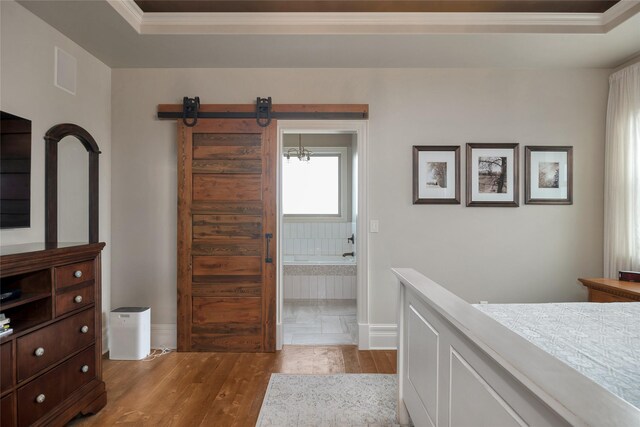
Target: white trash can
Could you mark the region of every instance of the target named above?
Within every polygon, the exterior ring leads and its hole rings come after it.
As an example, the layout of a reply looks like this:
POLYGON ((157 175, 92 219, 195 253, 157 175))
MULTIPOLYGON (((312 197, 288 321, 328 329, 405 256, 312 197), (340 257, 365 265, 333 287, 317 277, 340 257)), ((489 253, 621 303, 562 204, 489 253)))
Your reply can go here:
POLYGON ((109 357, 113 360, 140 360, 146 357, 150 354, 150 307, 122 307, 111 311, 110 316, 110 334, 109 357))

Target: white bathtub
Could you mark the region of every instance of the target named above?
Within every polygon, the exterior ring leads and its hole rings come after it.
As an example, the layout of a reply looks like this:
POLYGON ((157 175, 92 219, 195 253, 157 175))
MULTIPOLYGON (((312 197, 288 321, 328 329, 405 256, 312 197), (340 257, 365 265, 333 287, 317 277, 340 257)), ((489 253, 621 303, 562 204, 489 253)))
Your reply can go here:
POLYGON ((313 255, 309 256, 303 255, 284 255, 283 260, 283 265, 352 265, 356 263, 355 258, 351 256, 344 257, 340 256, 327 256, 313 255))

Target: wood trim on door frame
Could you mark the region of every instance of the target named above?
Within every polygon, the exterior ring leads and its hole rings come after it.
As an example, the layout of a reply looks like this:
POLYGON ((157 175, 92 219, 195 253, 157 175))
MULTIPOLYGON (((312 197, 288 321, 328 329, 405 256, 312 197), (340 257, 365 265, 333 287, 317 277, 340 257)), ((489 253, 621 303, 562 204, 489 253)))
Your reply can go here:
MULTIPOLYGON (((180 252, 191 254, 192 238, 183 238, 192 232, 192 215, 180 215, 180 212, 191 208, 192 202, 192 150, 187 149, 187 145, 192 138, 192 128, 184 125, 181 120, 178 120, 178 148, 177 152, 178 162, 177 184, 178 206, 177 231, 177 294, 178 304, 177 316, 186 316, 192 313, 192 301, 191 284, 187 285, 180 278, 190 277, 192 264, 190 256, 179 257, 180 252)), ((177 350, 189 349, 191 344, 191 319, 177 318, 177 350)))
POLYGON ((277 122, 274 120, 269 127, 263 128, 263 153, 267 153, 262 158, 263 172, 265 179, 263 198, 263 233, 271 233, 273 237, 264 243, 269 246, 265 251, 265 255, 270 252, 273 261, 269 263, 265 262, 263 272, 263 290, 262 299, 263 321, 263 351, 272 352, 276 350, 276 310, 277 304, 276 297, 277 293, 276 272, 278 259, 275 249, 277 242, 276 226, 277 222, 277 202, 276 197, 277 179, 277 161, 278 151, 276 146, 278 134, 271 129, 277 129, 277 122), (270 283, 274 286, 265 286, 270 283), (275 135, 276 140, 272 139, 275 135))

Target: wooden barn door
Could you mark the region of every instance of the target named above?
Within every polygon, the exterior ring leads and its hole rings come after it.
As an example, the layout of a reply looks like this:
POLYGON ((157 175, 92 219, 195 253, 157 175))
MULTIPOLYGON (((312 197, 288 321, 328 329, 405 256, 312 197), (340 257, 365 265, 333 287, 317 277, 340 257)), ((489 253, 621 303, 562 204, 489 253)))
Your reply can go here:
POLYGON ((187 127, 178 119, 178 351, 275 352, 276 281, 275 227, 276 223, 276 169, 277 141, 275 120, 266 128, 258 126, 255 119, 200 119, 195 127, 187 127))

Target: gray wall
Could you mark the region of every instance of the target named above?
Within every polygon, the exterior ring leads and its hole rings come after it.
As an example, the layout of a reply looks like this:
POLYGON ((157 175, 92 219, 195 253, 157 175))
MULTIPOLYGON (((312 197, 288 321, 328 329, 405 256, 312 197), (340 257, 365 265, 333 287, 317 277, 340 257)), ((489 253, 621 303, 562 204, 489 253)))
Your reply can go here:
POLYGON ((366 103, 370 105, 369 142, 370 218, 380 220, 380 233, 370 235, 370 322, 378 324, 395 323, 396 283, 389 269, 393 267, 413 267, 469 301, 514 302, 583 301, 587 293, 575 282, 577 277, 602 275, 603 191, 603 159, 608 70, 396 69, 116 69, 112 71, 113 162, 116 168, 112 177, 113 278, 112 305, 152 305, 153 323, 176 323, 176 124, 154 119, 157 103, 179 103, 184 95, 199 96, 204 103, 249 103, 257 96, 272 96, 275 103, 366 103), (463 205, 436 206, 432 205, 414 206, 411 202, 411 145, 461 144, 463 168, 465 142, 518 142, 523 153, 525 145, 574 145, 574 206, 526 206, 515 208, 468 208, 463 205))
MULTIPOLYGON (((103 313, 110 311, 111 195, 111 69, 66 37, 15 2, 4 0, 0 2, 1 25, 0 45, 0 108, 4 111, 32 120, 31 207, 31 228, 0 230, 1 245, 6 245, 44 241, 44 136, 47 130, 54 125, 67 122, 78 124, 92 134, 101 149, 100 162, 100 211, 99 226, 100 240, 107 243, 102 260, 102 295, 103 313), (72 95, 54 86, 54 49, 56 45, 77 58, 77 82, 76 95, 72 95)), ((69 151, 70 156, 61 161, 59 204, 65 217, 60 220, 59 239, 77 240, 81 238, 87 239, 87 210, 81 205, 87 206, 88 183, 84 182, 83 202, 78 203, 78 196, 70 184, 87 175, 88 156, 83 148, 71 147, 69 151), (74 161, 83 151, 85 158, 79 163, 74 161), (85 228, 78 234, 76 226, 85 228)), ((59 155, 64 155, 65 147, 59 155)))

